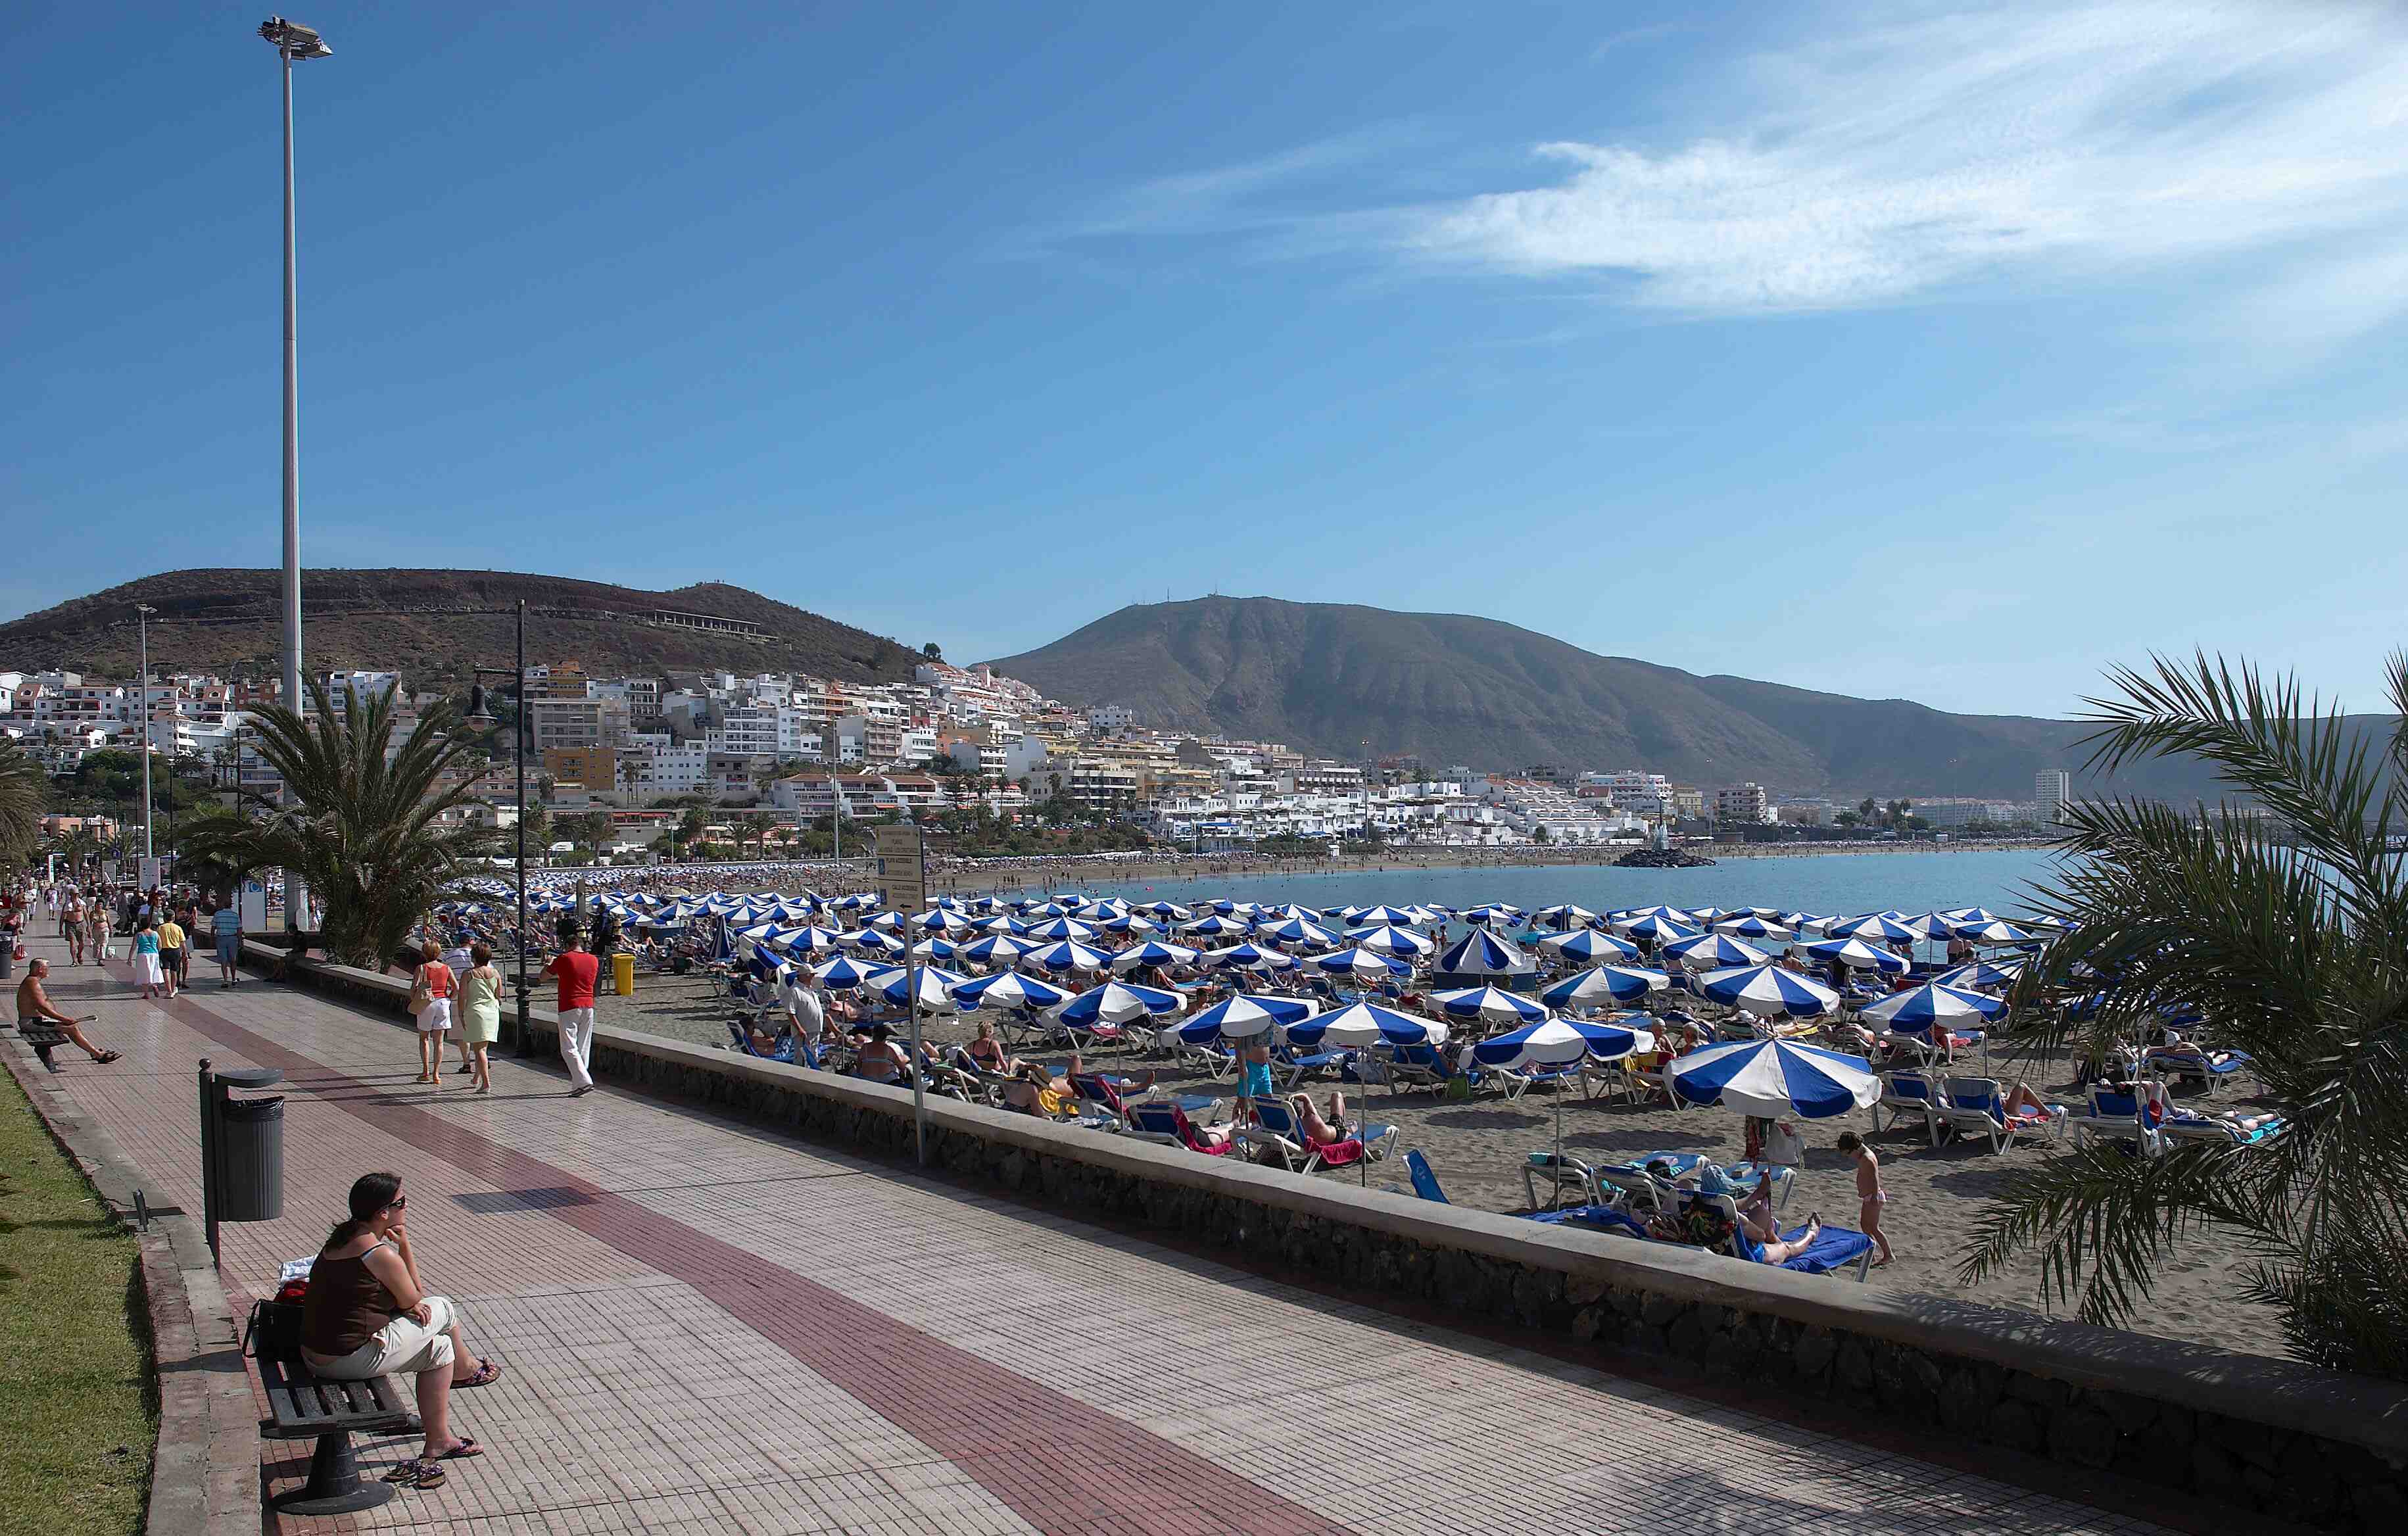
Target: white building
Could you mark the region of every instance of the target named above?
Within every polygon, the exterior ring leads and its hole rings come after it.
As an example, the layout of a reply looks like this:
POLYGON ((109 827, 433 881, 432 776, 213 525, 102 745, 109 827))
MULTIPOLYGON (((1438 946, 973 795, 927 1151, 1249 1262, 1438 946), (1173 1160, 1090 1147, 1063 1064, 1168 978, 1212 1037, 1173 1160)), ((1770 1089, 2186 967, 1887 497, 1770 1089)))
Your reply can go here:
POLYGON ((1760 784, 1748 782, 1718 788, 1714 795, 1714 820, 1721 825, 1762 825, 1770 819, 1767 792, 1760 784))
POLYGON ((2064 770, 2043 769, 2034 775, 2034 796, 2036 818, 2042 825, 2053 825, 2062 822, 2066 806, 2071 798, 2070 774, 2064 770))

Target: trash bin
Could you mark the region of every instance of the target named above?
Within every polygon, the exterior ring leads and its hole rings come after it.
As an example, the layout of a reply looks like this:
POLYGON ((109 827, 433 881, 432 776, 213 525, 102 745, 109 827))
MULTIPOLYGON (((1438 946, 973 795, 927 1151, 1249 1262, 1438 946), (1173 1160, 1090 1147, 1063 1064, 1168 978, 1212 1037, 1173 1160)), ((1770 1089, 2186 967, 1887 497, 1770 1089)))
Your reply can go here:
POLYGON ((219 1221, 260 1221, 280 1219, 283 1213, 283 1096, 251 1098, 226 1098, 222 1111, 216 1144, 220 1173, 216 1216, 219 1221))
POLYGON ((611 955, 614 988, 616 995, 622 997, 631 997, 634 991, 635 957, 631 953, 618 952, 611 955))

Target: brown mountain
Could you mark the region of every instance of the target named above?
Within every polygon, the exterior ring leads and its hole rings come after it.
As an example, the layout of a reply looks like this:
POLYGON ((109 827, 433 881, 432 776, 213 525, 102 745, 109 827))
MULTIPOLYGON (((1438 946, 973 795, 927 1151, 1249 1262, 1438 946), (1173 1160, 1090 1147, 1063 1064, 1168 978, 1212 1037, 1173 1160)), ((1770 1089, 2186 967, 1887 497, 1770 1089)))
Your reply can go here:
MULTIPOLYGON (((992 665, 1070 703, 1131 705, 1144 720, 1347 757, 1412 753, 1432 767, 1458 764, 1491 770, 1545 763, 1578 768, 1644 768, 1701 787, 1753 781, 1776 793, 2032 798, 2035 771, 2060 768, 2073 774, 2078 797, 2103 788, 2082 769, 2086 725, 2026 717, 1954 715, 1905 700, 1868 700, 1600 655, 1511 624, 1474 616, 1402 613, 1364 607, 1217 596, 1124 609, 1039 649, 992 665)), ((2209 778, 2187 763, 2151 762, 2129 768, 2113 782, 2114 791, 2183 799, 2214 797, 2209 778)))
MULTIPOLYGON (((469 667, 512 664, 515 601, 527 602, 527 660, 533 665, 574 659, 594 674, 722 669, 740 674, 796 671, 853 682, 908 678, 917 655, 895 642, 737 586, 710 583, 656 592, 550 576, 469 570, 323 569, 304 571, 304 662, 313 673, 344 668, 398 670, 410 683, 465 682, 469 667), (663 610, 742 621, 757 627, 758 637, 709 632, 659 622, 652 615, 663 610)), ((153 668, 275 675, 280 668, 280 573, 271 569, 198 569, 163 572, 0 624, 0 666, 23 669, 60 668, 109 677, 131 677, 136 669, 136 601, 160 610, 150 619, 150 653, 153 668)))

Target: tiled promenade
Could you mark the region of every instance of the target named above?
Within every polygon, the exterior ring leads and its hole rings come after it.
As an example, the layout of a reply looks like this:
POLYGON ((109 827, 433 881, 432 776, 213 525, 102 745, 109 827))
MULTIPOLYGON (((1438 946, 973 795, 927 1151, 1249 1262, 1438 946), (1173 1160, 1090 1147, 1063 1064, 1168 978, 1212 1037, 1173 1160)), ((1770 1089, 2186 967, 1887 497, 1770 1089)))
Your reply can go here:
MULTIPOLYGON (((2155 1529, 1995 1482, 1292 1288, 1148 1243, 609 1089, 570 1100, 557 1069, 501 1058, 491 1098, 417 1087, 411 1037, 386 1020, 253 980, 154 1005, 91 969, 54 971, 55 994, 127 1057, 102 1069, 65 1049, 64 1085, 151 1179, 151 1199, 198 1212, 195 1062, 279 1067, 288 1074, 286 1218, 223 1229, 228 1287, 260 1291, 283 1259, 315 1252, 356 1172, 389 1168, 406 1179, 415 1242, 429 1285, 463 1303, 471 1348, 507 1363, 501 1382, 454 1397, 455 1426, 489 1447, 483 1458, 449 1464, 449 1484, 341 1522, 283 1520, 280 1529, 388 1529, 427 1533, 804 1532, 1383 1533, 2147 1531, 2155 1529)), ((414 1449, 414 1440, 363 1443, 372 1474, 414 1449)), ((307 1443, 265 1451, 301 1471, 307 1443)))

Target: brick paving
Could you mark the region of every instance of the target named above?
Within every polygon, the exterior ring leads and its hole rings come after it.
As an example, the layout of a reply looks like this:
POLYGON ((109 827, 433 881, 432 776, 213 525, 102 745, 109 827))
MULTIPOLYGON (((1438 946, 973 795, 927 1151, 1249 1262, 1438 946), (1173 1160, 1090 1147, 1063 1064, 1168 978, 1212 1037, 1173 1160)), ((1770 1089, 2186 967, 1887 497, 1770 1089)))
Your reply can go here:
MULTIPOLYGON (((389 1167, 406 1178, 422 1268, 432 1287, 462 1302, 471 1349, 507 1363, 502 1381, 455 1398, 454 1418, 489 1454, 452 1467, 448 1485, 341 1521, 270 1520, 274 1529, 500 1533, 1130 1533, 1754 1532, 2145 1532, 2157 1528, 1873 1447, 1378 1312, 696 1112, 609 1091, 570 1100, 557 1066, 497 1058, 492 1097, 416 1086, 412 1040, 388 1020, 255 980, 156 1005, 88 968, 54 970, 54 993, 127 1058, 95 1069, 68 1050, 64 1085, 154 1182, 150 1199, 198 1210, 194 1063, 280 1067, 288 1076, 286 1216, 222 1229, 228 1286, 264 1289, 281 1259, 314 1252, 356 1172, 389 1167)), ((379 1439, 362 1447, 372 1471, 411 1452, 414 1442, 379 1439)), ((307 1449, 264 1447, 280 1490, 307 1449)))

